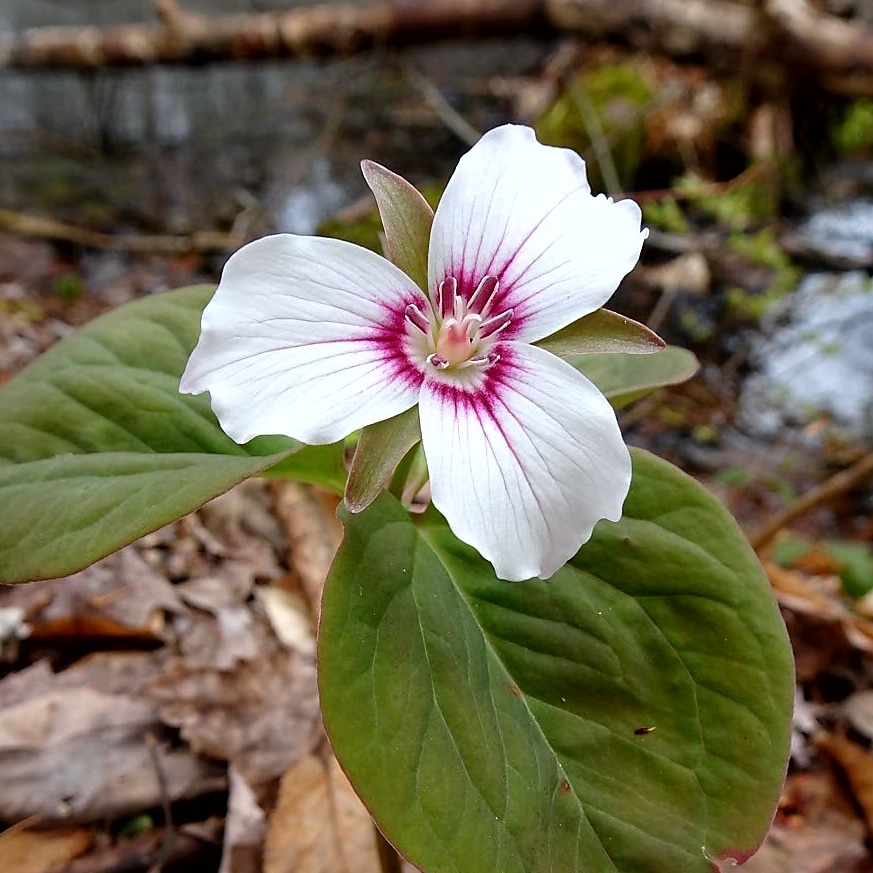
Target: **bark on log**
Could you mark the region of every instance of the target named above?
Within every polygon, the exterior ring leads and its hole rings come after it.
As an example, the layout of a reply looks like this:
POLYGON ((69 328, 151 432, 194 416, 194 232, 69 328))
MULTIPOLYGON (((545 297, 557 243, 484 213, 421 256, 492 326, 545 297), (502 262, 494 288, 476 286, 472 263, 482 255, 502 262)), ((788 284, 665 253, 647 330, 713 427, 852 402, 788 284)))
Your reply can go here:
POLYGON ((602 39, 618 39, 637 47, 679 58, 695 57, 721 69, 745 70, 755 77, 777 68, 789 76, 795 73, 818 77, 824 89, 847 93, 873 93, 873 29, 820 12, 806 0, 759 0, 757 6, 742 5, 728 0, 545 0, 549 22, 555 27, 602 39))
POLYGON ((102 233, 40 216, 15 212, 0 208, 0 233, 8 233, 21 236, 67 242, 88 248, 136 253, 168 255, 194 253, 226 253, 234 250, 247 241, 242 236, 214 231, 197 232, 189 236, 118 234, 102 233))
POLYGON ((166 63, 196 64, 220 60, 272 58, 355 53, 377 45, 404 45, 448 38, 523 32, 543 21, 541 0, 412 0, 365 5, 333 4, 282 12, 220 16, 200 16, 183 11, 171 0, 164 0, 159 5, 162 21, 158 24, 134 24, 105 27, 47 27, 28 30, 0 41, 0 65, 11 67, 95 68, 166 63))
POLYGON ((405 0, 367 4, 330 4, 284 12, 226 16, 201 16, 182 11, 175 0, 156 0, 161 23, 92 27, 38 28, 0 38, 0 67, 86 69, 166 63, 199 64, 214 61, 338 54, 346 55, 380 45, 400 46, 451 38, 526 33, 534 31, 572 33, 589 40, 614 40, 674 57, 699 59, 720 68, 754 70, 777 66, 790 73, 803 71, 816 76, 830 90, 873 94, 873 29, 818 12, 805 0, 761 0, 755 7, 728 0, 405 0))
POLYGON ((726 0, 546 0, 549 21, 556 27, 599 39, 622 40, 637 47, 660 52, 676 57, 727 57, 730 61, 747 52, 755 34, 756 9, 726 0))

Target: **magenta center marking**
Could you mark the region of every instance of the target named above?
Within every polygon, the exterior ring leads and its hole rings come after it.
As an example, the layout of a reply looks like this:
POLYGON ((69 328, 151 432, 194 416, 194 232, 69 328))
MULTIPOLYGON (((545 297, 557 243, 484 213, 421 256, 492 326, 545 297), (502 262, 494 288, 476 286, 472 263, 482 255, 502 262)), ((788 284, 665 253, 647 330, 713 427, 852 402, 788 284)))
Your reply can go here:
MULTIPOLYGON (((426 313, 415 303, 408 305, 405 312, 406 330, 410 349, 421 353, 425 365, 449 376, 474 368, 481 373, 499 360, 500 356, 494 349, 497 336, 511 324, 514 310, 508 309, 495 313, 491 311, 499 288, 499 281, 495 276, 485 275, 467 301, 459 292, 457 279, 449 277, 439 282, 433 306, 426 313)), ((466 372, 465 377, 474 375, 466 372)))

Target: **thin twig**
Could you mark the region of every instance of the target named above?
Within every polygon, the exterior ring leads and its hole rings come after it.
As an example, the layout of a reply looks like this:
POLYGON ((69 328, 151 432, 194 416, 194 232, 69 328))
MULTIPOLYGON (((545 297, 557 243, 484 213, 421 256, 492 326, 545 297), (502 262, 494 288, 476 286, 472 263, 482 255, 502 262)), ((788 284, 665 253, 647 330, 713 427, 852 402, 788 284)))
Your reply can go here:
POLYGON ((0 831, 0 845, 2 845, 4 837, 9 837, 18 832, 39 824, 43 819, 42 815, 38 813, 14 823, 4 830, 0 831))
POLYGON ((175 829, 172 817, 172 811, 166 775, 159 755, 159 743, 155 735, 150 731, 145 734, 145 741, 155 773, 158 786, 161 806, 164 815, 165 823, 164 835, 155 860, 149 869, 149 873, 159 873, 168 861, 175 838, 175 829))
POLYGON ((809 491, 777 513, 749 539, 756 551, 760 551, 769 544, 778 532, 791 523, 818 507, 847 492, 873 474, 873 452, 870 452, 850 467, 836 474, 809 491))
POLYGON ((122 251, 145 254, 182 254, 190 252, 227 252, 239 247, 242 241, 232 235, 219 232, 200 232, 187 236, 123 234, 116 235, 90 230, 43 217, 0 209, 0 232, 6 232, 21 236, 68 242, 87 248, 103 250, 122 251))
POLYGON ((609 196, 617 197, 621 192, 621 184, 616 166, 599 116, 593 104, 584 89, 573 88, 571 92, 573 102, 579 112, 587 132, 609 196))
POLYGON ((481 137, 481 133, 475 128, 461 115, 451 105, 436 86, 410 64, 407 68, 407 74, 411 82, 421 95, 425 101, 445 125, 450 130, 463 142, 471 146, 476 144, 481 137))

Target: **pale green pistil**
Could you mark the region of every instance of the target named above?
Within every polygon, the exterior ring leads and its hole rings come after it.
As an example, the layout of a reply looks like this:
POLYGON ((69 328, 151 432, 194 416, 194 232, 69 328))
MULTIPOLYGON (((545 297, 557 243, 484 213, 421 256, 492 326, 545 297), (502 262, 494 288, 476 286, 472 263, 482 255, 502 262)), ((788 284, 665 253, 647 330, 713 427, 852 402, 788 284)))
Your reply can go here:
POLYGON ((408 306, 406 312, 407 331, 414 329, 425 336, 429 352, 425 358, 426 363, 438 370, 461 370, 473 366, 484 369, 496 363, 500 355, 491 350, 497 335, 511 323, 513 312, 510 308, 491 317, 490 311, 499 286, 497 278, 486 274, 468 302, 458 293, 456 280, 453 276, 443 280, 438 287, 435 304, 426 316, 414 303, 408 306))

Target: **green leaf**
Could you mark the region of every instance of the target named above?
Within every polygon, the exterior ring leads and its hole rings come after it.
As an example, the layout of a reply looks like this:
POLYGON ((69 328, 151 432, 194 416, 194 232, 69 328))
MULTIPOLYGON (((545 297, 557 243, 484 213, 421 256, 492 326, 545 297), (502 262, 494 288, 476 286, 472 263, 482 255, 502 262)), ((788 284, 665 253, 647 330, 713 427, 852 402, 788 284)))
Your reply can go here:
POLYGON ((583 354, 652 354, 663 349, 666 345, 659 336, 643 324, 606 309, 599 309, 535 344, 560 357, 567 357, 583 354))
POLYGON ((594 382, 616 409, 660 387, 681 383, 691 378, 699 368, 699 362, 693 353, 681 347, 667 346, 660 351, 644 356, 632 354, 594 354, 572 357, 568 362, 594 382))
POLYGON ((868 546, 861 542, 847 541, 825 541, 824 546, 827 553, 840 564, 839 574, 843 589, 850 597, 861 598, 868 594, 873 588, 873 556, 868 546))
POLYGON ((273 478, 288 478, 315 485, 339 495, 343 494, 345 488, 347 473, 345 465, 345 442, 341 441, 330 445, 307 445, 264 471, 263 476, 273 478))
POLYGON ((215 289, 196 287, 149 297, 126 305, 94 321, 54 346, 0 390, 0 581, 8 583, 69 574, 190 511, 239 482, 277 463, 302 445, 286 438, 261 438, 239 447, 220 430, 206 396, 190 397, 178 394, 179 377, 198 335, 201 310, 215 289))
POLYGON ((400 461, 421 438, 417 405, 387 420, 365 427, 358 442, 348 478, 345 494, 345 504, 351 512, 360 512, 372 503, 392 474, 400 461))
POLYGON ((397 266, 405 272, 423 289, 428 289, 428 248, 434 212, 419 191, 402 177, 374 162, 366 160, 361 163, 363 175, 375 196, 385 231, 388 257, 397 266))
POLYGON ((701 486, 663 461, 635 450, 633 485, 620 523, 603 522, 575 558, 549 581, 502 582, 473 550, 456 540, 435 510, 414 521, 388 493, 359 515, 345 517, 346 535, 325 589, 319 639, 320 684, 323 715, 334 751, 383 832, 411 862, 427 873, 677 873, 711 873, 718 858, 746 858, 762 840, 776 806, 788 754, 793 688, 792 652, 777 606, 755 556, 728 513, 701 486))

